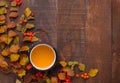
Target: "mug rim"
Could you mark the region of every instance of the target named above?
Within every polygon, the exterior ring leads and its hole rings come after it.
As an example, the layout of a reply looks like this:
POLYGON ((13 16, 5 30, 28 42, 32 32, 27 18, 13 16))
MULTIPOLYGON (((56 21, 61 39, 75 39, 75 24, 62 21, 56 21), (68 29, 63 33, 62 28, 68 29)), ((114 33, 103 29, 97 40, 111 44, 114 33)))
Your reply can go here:
POLYGON ((54 48, 50 45, 46 43, 39 43, 35 45, 31 48, 31 49, 29 53, 30 64, 31 63, 35 69, 43 71, 48 70, 53 67, 56 61, 56 53, 54 48), (48 47, 53 51, 54 55, 54 59, 52 63, 47 67, 43 68, 38 67, 32 62, 31 55, 32 51, 37 47, 42 45, 44 45, 48 47))

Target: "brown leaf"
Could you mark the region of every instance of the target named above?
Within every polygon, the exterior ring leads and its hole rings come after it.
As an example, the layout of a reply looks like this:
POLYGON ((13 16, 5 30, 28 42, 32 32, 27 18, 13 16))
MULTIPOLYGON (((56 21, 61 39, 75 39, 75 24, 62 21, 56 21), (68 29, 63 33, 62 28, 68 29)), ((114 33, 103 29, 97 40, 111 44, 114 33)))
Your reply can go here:
POLYGON ((13 37, 17 36, 17 33, 15 31, 11 30, 9 31, 8 32, 8 37, 13 37))
POLYGON ((29 73, 23 78, 25 83, 30 83, 32 80, 32 75, 29 73))
POLYGON ((4 34, 0 36, 0 43, 3 42, 5 42, 7 39, 7 34, 4 34))
POLYGON ((58 72, 58 78, 61 80, 65 80, 66 78, 66 77, 65 73, 60 72, 59 74, 58 72))
POLYGON ((20 49, 20 51, 28 51, 29 49, 29 47, 27 46, 22 46, 20 49))
POLYGON ((7 48, 3 50, 2 53, 3 56, 8 56, 10 53, 9 48, 7 48))
POLYGON ((10 18, 17 18, 18 17, 18 13, 16 12, 11 12, 9 15, 10 18))
POLYGON ((0 29, 0 33, 3 33, 7 31, 7 26, 1 26, 0 29))
POLYGON ((10 60, 11 62, 15 62, 19 60, 20 55, 18 54, 10 54, 10 60))
POLYGON ((10 10, 12 12, 17 12, 18 10, 18 8, 16 7, 11 7, 10 10))
POLYGON ((18 62, 14 62, 14 63, 9 64, 16 69, 21 68, 21 66, 18 62))
POLYGON ((6 19, 5 15, 0 15, 0 21, 2 21, 6 19))
POLYGON ((10 52, 13 53, 17 53, 20 48, 19 45, 12 45, 10 48, 10 52))
POLYGON ((16 27, 16 23, 12 21, 13 22, 9 22, 8 24, 8 28, 15 28, 16 27))
POLYGON ((26 54, 22 54, 20 57, 20 65, 25 66, 26 66, 26 65, 29 61, 28 56, 26 54))

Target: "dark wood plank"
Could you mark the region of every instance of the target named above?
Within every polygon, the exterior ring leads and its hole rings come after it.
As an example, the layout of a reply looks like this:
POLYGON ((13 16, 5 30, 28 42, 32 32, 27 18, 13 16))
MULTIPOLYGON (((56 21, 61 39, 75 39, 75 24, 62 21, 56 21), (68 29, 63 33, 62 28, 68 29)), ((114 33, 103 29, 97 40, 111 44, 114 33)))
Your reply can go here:
POLYGON ((112 64, 112 83, 119 83, 120 81, 120 75, 119 77, 120 73, 120 65, 119 67, 120 61, 120 0, 112 0, 112 19, 113 27, 112 25, 113 31, 113 57, 112 61, 113 59, 112 64))
POLYGON ((98 68, 99 70, 99 74, 94 78, 87 80, 86 83, 111 83, 111 78, 112 76, 111 71, 112 73, 111 66, 112 68, 111 61, 112 61, 111 54, 111 0, 86 0, 88 1, 87 4, 87 15, 86 32, 86 49, 87 47, 86 52, 86 58, 87 70, 89 70, 91 68, 98 68))
MULTIPOLYGON (((57 27, 57 39, 58 51, 60 52, 60 56, 62 60, 64 59, 68 61, 71 60, 78 60, 80 62, 84 62, 85 52, 85 30, 86 14, 86 1, 84 0, 58 0, 58 10, 57 27), (62 55, 61 50, 66 51, 67 51, 65 55, 62 55), (64 49, 65 48, 70 50, 71 46, 72 48, 72 52, 69 53, 69 51, 64 49), (66 54, 70 53, 69 54, 69 55, 66 54)), ((80 79, 74 79, 74 77, 72 83, 84 83, 84 79, 83 81, 80 77, 80 79)))

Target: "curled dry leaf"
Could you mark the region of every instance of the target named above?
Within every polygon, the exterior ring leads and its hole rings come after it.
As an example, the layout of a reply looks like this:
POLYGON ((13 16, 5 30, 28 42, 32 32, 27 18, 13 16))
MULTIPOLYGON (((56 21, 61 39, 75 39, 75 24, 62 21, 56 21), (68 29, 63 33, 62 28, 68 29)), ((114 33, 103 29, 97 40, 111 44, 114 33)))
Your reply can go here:
POLYGON ((40 40, 41 39, 38 39, 35 35, 32 39, 31 41, 31 37, 27 36, 25 36, 23 40, 23 41, 30 42, 36 42, 40 40))
POLYGON ((0 67, 2 68, 6 68, 4 69, 8 68, 8 63, 6 62, 4 57, 0 55, 0 67))
POLYGON ((18 13, 16 12, 11 12, 9 15, 10 18, 17 18, 18 17, 18 13))
POLYGON ((4 56, 8 56, 10 53, 9 48, 5 48, 7 49, 3 49, 2 54, 4 56))
POLYGON ((62 67, 66 67, 67 66, 67 62, 65 61, 61 61, 59 62, 62 67))
POLYGON ((17 33, 15 31, 11 30, 9 31, 8 32, 8 37, 13 37, 17 36, 17 33))
POLYGON ((25 66, 26 66, 26 65, 29 61, 28 56, 26 54, 22 54, 20 57, 20 65, 25 66))
POLYGON ((20 49, 20 51, 28 51, 29 49, 29 47, 27 46, 22 46, 20 49))
POLYGON ((26 8, 24 14, 25 12, 26 17, 29 17, 30 16, 32 12, 30 8, 28 7, 26 8))
POLYGON ((7 40, 4 42, 8 45, 12 42, 13 38, 11 37, 7 37, 7 40))
POLYGON ((67 71, 67 74, 72 77, 73 76, 75 75, 74 71, 70 69, 70 70, 67 71))
POLYGON ((58 72, 58 78, 61 80, 65 80, 66 78, 66 77, 65 73, 60 72, 59 74, 58 72))
POLYGON ((10 10, 12 12, 17 12, 18 10, 18 8, 16 7, 11 7, 10 10))
POLYGON ((0 43, 3 42, 5 42, 7 39, 7 34, 4 34, 0 36, 0 43))
POLYGON ((54 83, 58 83, 58 78, 56 77, 51 77, 51 82, 54 83))
POLYGON ((19 45, 11 45, 10 50, 11 53, 18 53, 19 48, 20 49, 19 45))
POLYGON ((19 60, 20 55, 18 54, 10 54, 10 60, 11 62, 15 62, 19 60))
POLYGON ((94 68, 96 69, 90 69, 89 73, 87 74, 91 77, 95 77, 98 73, 98 69, 94 68))
POLYGON ((3 8, 0 8, 0 15, 3 15, 7 13, 7 9, 5 7, 1 7, 3 8))
POLYGON ((16 23, 12 21, 13 22, 9 22, 8 24, 8 28, 15 28, 16 27, 16 23))
POLYGON ((5 15, 0 15, 0 21, 2 21, 6 19, 5 15))
POLYGON ((3 33, 7 31, 7 26, 0 26, 0 33, 3 33))
POLYGON ((13 68, 17 69, 21 68, 21 65, 17 62, 13 62, 10 64, 13 68))
POLYGON ((34 28, 35 26, 35 25, 31 23, 27 23, 25 26, 25 28, 30 29, 34 28))
POLYGON ((79 62, 78 69, 81 71, 85 71, 86 66, 84 65, 86 64, 80 63, 79 62))
POLYGON ((29 73, 27 74, 26 75, 23 79, 25 83, 31 83, 32 79, 32 75, 29 73))
POLYGON ((15 36, 17 37, 14 37, 13 43, 16 45, 18 45, 20 41, 19 36, 15 36))
POLYGON ((4 20, 2 21, 0 21, 0 25, 4 25, 6 21, 4 20))
POLYGON ((26 71, 23 69, 19 69, 17 72, 19 77, 21 77, 21 78, 26 75, 26 71))
POLYGON ((5 48, 5 43, 0 43, 0 48, 3 49, 5 48))
POLYGON ((16 7, 17 5, 16 1, 12 1, 11 4, 12 7, 16 7))
POLYGON ((6 6, 6 2, 2 1, 0 1, 0 7, 2 7, 6 6))
POLYGON ((16 83, 22 83, 20 80, 16 79, 16 83))

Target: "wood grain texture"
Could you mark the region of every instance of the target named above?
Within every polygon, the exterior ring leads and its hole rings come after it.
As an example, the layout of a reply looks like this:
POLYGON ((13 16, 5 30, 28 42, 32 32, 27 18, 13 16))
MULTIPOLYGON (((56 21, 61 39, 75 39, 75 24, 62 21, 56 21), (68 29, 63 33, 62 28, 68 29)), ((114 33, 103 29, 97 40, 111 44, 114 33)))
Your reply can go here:
POLYGON ((94 67, 99 69, 99 74, 95 78, 87 80, 86 83, 111 83, 112 74, 111 63, 112 59, 111 54, 111 0, 88 0, 87 5, 87 15, 86 32, 86 42, 87 40, 86 46, 87 50, 86 48, 86 57, 85 57, 88 70, 92 67, 93 69, 94 67))
POLYGON ((112 7, 112 21, 113 25, 112 23, 113 27, 112 25, 113 33, 113 51, 112 66, 112 83, 119 83, 120 81, 120 75, 119 77, 120 73, 120 65, 119 67, 120 61, 120 0, 112 0, 112 4, 113 2, 112 7))

